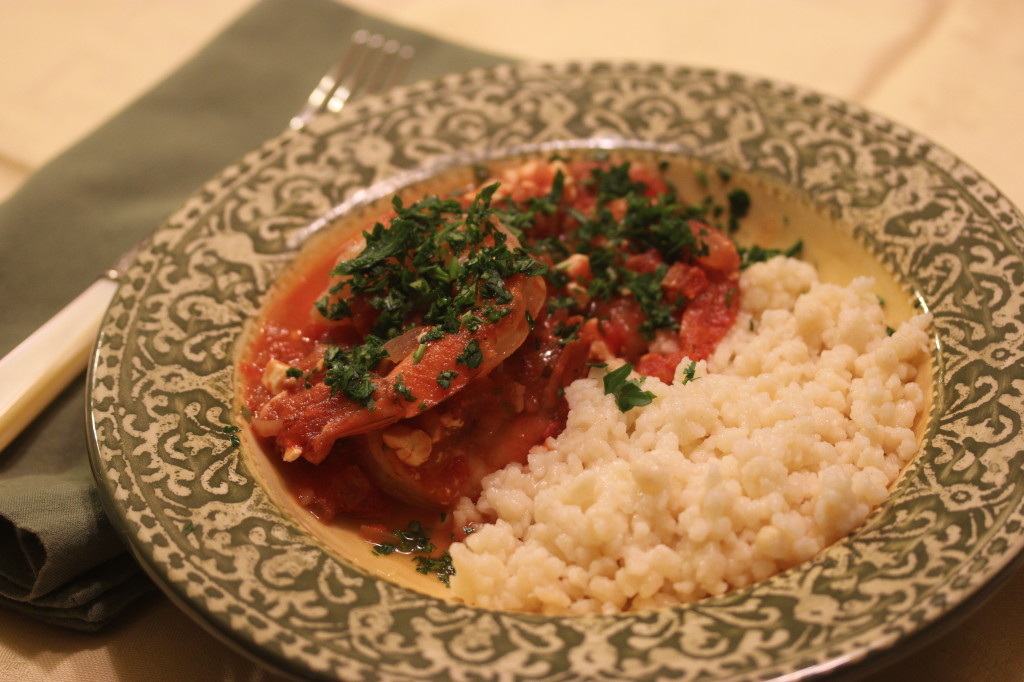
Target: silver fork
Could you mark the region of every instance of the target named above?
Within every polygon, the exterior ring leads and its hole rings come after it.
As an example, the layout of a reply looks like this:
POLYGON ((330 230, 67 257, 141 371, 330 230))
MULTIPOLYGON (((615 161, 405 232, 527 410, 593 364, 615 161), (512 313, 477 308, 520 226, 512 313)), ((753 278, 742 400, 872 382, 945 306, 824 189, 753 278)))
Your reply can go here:
MULTIPOLYGON (((127 252, 92 285, 9 353, 0 360, 0 452, 4 449, 86 366, 102 320, 117 288, 117 282, 147 240, 143 240, 127 252)), ((338 112, 356 95, 380 91, 401 81, 413 53, 412 48, 361 29, 353 35, 349 46, 339 61, 324 74, 299 111, 289 122, 289 127, 296 130, 304 128, 312 118, 322 112, 338 112)))
POLYGON ((302 129, 316 115, 323 111, 338 112, 356 94, 368 94, 388 88, 400 82, 413 55, 413 48, 378 34, 372 34, 366 30, 360 30, 353 35, 349 48, 343 56, 321 79, 309 96, 306 103, 290 121, 289 126, 293 129, 302 129))

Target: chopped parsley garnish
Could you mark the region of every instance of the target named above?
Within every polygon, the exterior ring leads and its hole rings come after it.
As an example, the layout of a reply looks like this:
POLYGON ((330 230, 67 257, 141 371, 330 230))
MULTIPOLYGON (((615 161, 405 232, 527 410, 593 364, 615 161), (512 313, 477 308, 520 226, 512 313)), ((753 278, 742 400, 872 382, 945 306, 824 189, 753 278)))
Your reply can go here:
POLYGON ((399 529, 392 532, 396 539, 393 543, 383 543, 374 545, 374 554, 388 555, 396 551, 402 553, 429 553, 437 549, 429 537, 430 529, 424 527, 420 521, 410 521, 406 529, 399 529))
POLYGON ((655 397, 654 393, 642 389, 639 380, 629 378, 632 368, 631 364, 627 363, 617 369, 607 373, 603 378, 604 393, 613 396, 620 411, 626 412, 633 408, 650 404, 655 397))
POLYGON ((376 385, 370 373, 382 359, 388 357, 388 353, 383 347, 383 342, 377 337, 371 335, 365 339, 362 345, 349 348, 343 348, 339 346, 328 346, 324 358, 324 383, 331 388, 332 394, 340 392, 353 401, 371 410, 374 409, 373 395, 376 385))
POLYGON ((639 331, 648 339, 653 338, 654 332, 660 329, 679 329, 678 315, 679 302, 666 302, 661 288, 661 284, 668 267, 661 263, 653 273, 633 273, 626 270, 627 278, 626 287, 633 295, 645 316, 645 320, 640 324, 639 331))
POLYGON ((578 320, 572 323, 566 322, 559 322, 553 330, 553 335, 559 338, 559 346, 565 346, 570 342, 579 338, 578 333, 583 322, 578 320))
MULTIPOLYGON (((348 302, 341 298, 333 298, 329 295, 324 295, 313 304, 324 318, 334 320, 339 320, 349 316, 352 313, 348 302)), ((330 293, 336 293, 342 290, 343 286, 331 287, 330 293)))
MULTIPOLYGON (((483 188, 465 209, 457 200, 429 197, 406 207, 397 195, 392 202, 395 214, 387 226, 378 221, 365 235, 365 248, 355 257, 340 263, 330 272, 338 280, 315 306, 326 318, 339 321, 354 315, 348 300, 357 297, 374 309, 376 317, 369 335, 362 344, 348 348, 329 346, 325 356, 324 382, 335 391, 372 410, 376 365, 388 355, 382 345, 419 324, 429 327, 412 356, 413 362, 420 362, 430 343, 464 328, 475 332, 486 322, 496 322, 509 313, 514 297, 505 284, 507 279, 519 274, 530 276, 541 275, 547 268, 520 247, 509 247, 507 234, 497 227, 490 201, 498 186, 496 182, 483 188)), ((478 367, 483 357, 469 352, 464 358, 468 367, 478 367)), ((439 377, 439 383, 449 385, 452 377, 439 377)))
POLYGON ((683 369, 683 376, 681 384, 686 384, 696 379, 695 373, 696 371, 697 365, 696 361, 692 361, 683 369))
POLYGON ((691 210, 679 205, 672 197, 665 197, 655 204, 643 197, 635 196, 630 197, 622 223, 622 231, 638 252, 651 248, 656 249, 666 263, 673 263, 685 255, 700 255, 706 248, 693 233, 689 225, 691 210))
POLYGON ((459 318, 460 324, 469 331, 474 333, 485 324, 485 319, 481 317, 478 313, 472 312, 468 312, 459 318))
POLYGON ((470 369, 475 369, 479 367, 483 360, 483 356, 482 351, 477 340, 473 339, 467 343, 462 353, 456 357, 456 363, 466 366, 470 369))
POLYGON ((410 554, 416 565, 416 571, 425 574, 434 573, 441 582, 447 586, 450 582, 450 577, 456 573, 447 549, 437 556, 430 556, 437 548, 430 538, 430 529, 426 528, 418 521, 410 521, 407 528, 393 531, 394 541, 373 545, 373 554, 380 556, 387 556, 395 553, 410 554))
POLYGON ((618 198, 623 198, 632 193, 641 194, 647 189, 647 184, 633 180, 630 176, 630 162, 625 162, 618 165, 613 165, 606 169, 596 168, 592 173, 593 180, 596 185, 599 203, 618 198))
POLYGON ((440 371, 437 377, 437 381, 438 385, 445 389, 450 388, 452 382, 459 374, 454 370, 449 369, 449 370, 440 371))
MULTIPOLYGON (((398 196, 392 202, 396 214, 387 227, 378 221, 364 236, 367 244, 360 254, 337 265, 330 274, 340 278, 330 291, 337 298, 358 296, 374 308, 378 316, 371 333, 386 341, 404 332, 414 319, 422 318, 422 324, 441 327, 447 334, 458 331, 461 317, 491 302, 502 306, 512 300, 503 280, 521 273, 531 276, 543 273, 545 267, 521 248, 509 248, 506 234, 497 227, 490 201, 497 187, 496 183, 483 188, 466 209, 458 201, 429 197, 405 207, 398 196)), ((327 310, 331 319, 339 320, 351 315, 350 305, 335 306, 331 297, 317 306, 322 311, 327 310)))
POLYGON ((738 252, 741 260, 740 268, 744 269, 755 263, 764 262, 776 256, 780 255, 788 257, 794 257, 800 254, 803 248, 803 244, 802 240, 798 240, 789 247, 785 249, 768 249, 755 245, 747 247, 737 247, 738 252))
POLYGON ((652 339, 658 330, 678 329, 680 309, 685 302, 681 297, 667 297, 661 285, 669 266, 677 262, 692 264, 710 251, 691 221, 702 221, 710 208, 710 198, 697 205, 685 205, 679 202, 672 187, 655 197, 647 196, 649 188, 645 183, 633 180, 630 174, 630 163, 626 163, 593 170, 587 181, 598 195, 595 208, 586 214, 573 208, 565 209, 567 217, 577 224, 572 232, 555 239, 548 237, 527 247, 538 257, 547 257, 557 264, 546 273, 550 294, 547 305, 549 313, 564 309, 572 313, 585 313, 589 300, 611 301, 621 295, 631 295, 640 307, 644 317, 639 330, 645 338, 652 339), (586 256, 591 277, 582 288, 569 297, 565 291, 574 279, 568 274, 573 267, 567 259, 570 253, 579 253, 586 256), (626 265, 632 254, 650 254, 657 264, 654 270, 635 271, 626 265), (625 201, 614 211, 609 208, 609 201, 625 201))
POLYGON ((434 574, 443 585, 450 586, 450 577, 455 574, 455 570, 450 553, 446 549, 438 557, 424 556, 414 556, 413 559, 416 564, 416 570, 424 575, 434 574))
POLYGON ((240 439, 237 434, 240 432, 240 428, 233 425, 223 426, 222 432, 226 434, 232 447, 240 447, 240 439))
MULTIPOLYGON (((660 331, 678 330, 681 311, 688 301, 664 280, 671 267, 702 267, 699 259, 707 255, 708 216, 726 214, 710 195, 694 205, 681 202, 672 186, 651 197, 653 184, 634 179, 629 161, 595 168, 569 192, 570 180, 557 168, 548 190, 526 201, 494 200, 497 182, 485 186, 468 202, 434 195, 406 206, 399 196, 392 200, 394 216, 364 232, 365 246, 360 254, 335 266, 332 286, 315 307, 335 322, 353 318, 370 331, 364 343, 349 348, 329 346, 324 357, 323 381, 332 389, 372 411, 385 343, 420 326, 425 329, 410 357, 413 364, 422 361, 432 342, 464 330, 472 334, 512 313, 515 299, 509 279, 520 275, 545 277, 548 293, 546 314, 565 315, 553 331, 562 346, 580 337, 579 315, 590 316, 623 296, 633 300, 643 316, 635 330, 650 340, 660 331), (571 204, 579 185, 596 195, 594 207, 580 208, 571 204), (578 255, 586 256, 585 269, 577 270, 578 255), (511 246, 520 237, 525 246, 511 246), (566 223, 571 229, 551 228, 566 223)), ((654 395, 629 378, 629 365, 607 374, 604 386, 624 411, 650 402, 654 395)), ((730 230, 749 213, 751 202, 747 191, 735 187, 725 196, 730 230)), ((755 247, 739 248, 742 268, 780 253, 793 256, 803 246, 799 243, 781 252, 755 247)), ((478 340, 472 338, 455 358, 455 364, 476 371, 485 360, 478 340)), ((447 390, 460 372, 438 366, 437 384, 447 390)), ((393 390, 410 402, 417 400, 399 376, 393 390)), ((698 171, 698 181, 706 187, 713 179, 709 171, 698 171)), ((731 180, 727 170, 716 171, 722 183, 731 180)), ((726 293, 726 307, 733 303, 735 292, 726 293)), ((535 321, 528 316, 531 332, 535 321)))
POLYGON ((424 344, 441 339, 445 336, 445 331, 439 326, 435 326, 426 331, 419 339, 420 343, 424 344))
POLYGON ((751 205, 751 201, 748 193, 742 189, 734 189, 727 195, 727 199, 729 208, 729 227, 730 231, 736 231, 739 226, 739 220, 745 217, 748 213, 751 205))
POLYGON ((424 355, 427 348, 426 343, 420 343, 417 347, 413 353, 412 358, 414 363, 419 363, 424 355))
POLYGON ((405 383, 403 375, 398 374, 393 385, 394 390, 406 400, 409 402, 413 402, 417 399, 415 397, 405 383))
POLYGON ((558 295, 549 297, 547 304, 548 311, 553 311, 561 309, 569 310, 574 308, 577 304, 576 300, 570 296, 556 296, 558 295))
POLYGON ((626 273, 625 269, 617 265, 614 251, 607 249, 598 249, 589 254, 589 265, 595 279, 588 284, 587 291, 588 296, 609 301, 621 286, 621 279, 626 273))
POLYGON ((552 215, 556 213, 558 209, 558 205, 563 196, 565 179, 564 175, 561 170, 557 170, 552 182, 552 186, 548 194, 543 197, 528 199, 526 203, 527 212, 524 214, 530 219, 531 227, 536 213, 548 215, 552 215))
POLYGON ((495 323, 499 321, 504 317, 512 312, 510 308, 496 308, 490 305, 486 305, 483 309, 480 310, 480 313, 488 322, 495 323))

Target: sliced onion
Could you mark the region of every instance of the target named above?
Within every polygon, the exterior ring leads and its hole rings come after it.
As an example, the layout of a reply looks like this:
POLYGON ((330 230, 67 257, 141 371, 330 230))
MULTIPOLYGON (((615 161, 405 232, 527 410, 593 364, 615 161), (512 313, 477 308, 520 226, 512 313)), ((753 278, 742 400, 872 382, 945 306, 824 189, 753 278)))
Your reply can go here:
POLYGON ((283 421, 279 419, 263 419, 255 418, 250 422, 253 432, 257 435, 265 438, 277 435, 283 429, 283 421))
POLYGON ((419 338, 426 332, 427 328, 423 326, 418 326, 384 343, 382 347, 388 354, 388 360, 397 365, 416 350, 419 345, 419 338))

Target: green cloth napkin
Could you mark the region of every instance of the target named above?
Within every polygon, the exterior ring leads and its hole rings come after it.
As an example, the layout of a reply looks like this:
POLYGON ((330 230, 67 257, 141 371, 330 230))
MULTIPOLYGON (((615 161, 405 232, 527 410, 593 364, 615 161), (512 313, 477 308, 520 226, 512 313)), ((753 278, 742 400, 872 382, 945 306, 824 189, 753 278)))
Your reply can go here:
MULTIPOLYGON (((328 66, 341 56, 353 31, 364 27, 413 45, 418 50, 405 79, 411 81, 498 63, 502 58, 465 49, 374 19, 327 0, 260 0, 174 74, 34 175, 0 209, 0 355, 7 352, 87 287, 119 254, 156 227, 202 183, 265 140, 281 132, 328 66)), ((153 586, 126 551, 101 508, 88 463, 85 420, 85 381, 81 376, 0 456, 0 603, 47 622, 85 630, 96 630, 153 586)))

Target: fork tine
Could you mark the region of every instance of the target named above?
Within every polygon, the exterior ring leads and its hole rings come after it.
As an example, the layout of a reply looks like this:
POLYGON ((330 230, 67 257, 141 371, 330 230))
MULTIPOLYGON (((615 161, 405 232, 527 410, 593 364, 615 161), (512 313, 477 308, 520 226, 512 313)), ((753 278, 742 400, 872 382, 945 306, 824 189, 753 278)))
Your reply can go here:
POLYGON ((377 92, 397 83, 403 75, 412 55, 412 48, 393 40, 387 40, 383 35, 373 34, 365 42, 365 50, 358 65, 350 71, 348 76, 325 103, 324 109, 335 113, 341 109, 347 101, 358 94, 367 94, 377 92))
POLYGON ((341 58, 320 80, 301 109, 289 122, 291 129, 301 129, 320 111, 339 112, 355 94, 376 92, 397 84, 403 77, 414 50, 394 40, 387 40, 381 35, 362 29, 353 34, 349 47, 341 58))
POLYGON ((381 55, 363 86, 363 92, 370 93, 376 92, 380 89, 396 58, 400 46, 398 42, 394 40, 387 40, 381 47, 381 55))
POLYGON ((301 129, 314 116, 322 109, 339 86, 342 78, 353 70, 354 65, 362 59, 370 33, 364 29, 353 34, 348 48, 340 60, 324 74, 299 111, 289 122, 289 126, 293 129, 301 129))
POLYGON ((415 52, 413 46, 404 45, 400 45, 393 61, 390 73, 386 75, 381 85, 382 90, 390 88, 396 85, 402 80, 415 52))
POLYGON ((401 81, 413 55, 414 51, 412 47, 403 45, 396 40, 389 40, 382 46, 382 54, 372 74, 367 81, 363 89, 364 93, 373 93, 388 89, 401 81))
POLYGON ((326 100, 321 109, 337 113, 341 110, 354 93, 363 86, 373 67, 373 61, 377 51, 383 46, 384 38, 378 34, 364 36, 362 32, 357 32, 357 36, 353 38, 354 45, 358 41, 359 50, 353 62, 335 89, 326 100))

